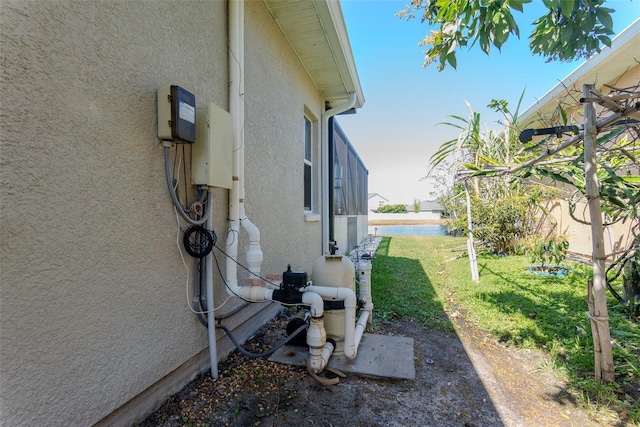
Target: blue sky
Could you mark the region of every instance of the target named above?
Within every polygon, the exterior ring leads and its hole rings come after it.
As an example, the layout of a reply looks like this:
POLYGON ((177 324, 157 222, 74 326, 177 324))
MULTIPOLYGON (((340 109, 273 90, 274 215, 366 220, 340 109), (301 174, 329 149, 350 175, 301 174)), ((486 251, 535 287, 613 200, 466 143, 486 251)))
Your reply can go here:
MULTIPOLYGON (((354 115, 339 116, 338 121, 369 170, 369 191, 382 195, 392 203, 412 203, 414 199, 428 200, 433 189, 429 181, 420 181, 427 173, 429 158, 442 143, 458 135, 455 128, 437 123, 449 120, 448 115, 458 115, 466 118, 469 114, 465 101, 469 102, 474 111, 480 112, 487 127, 495 128, 499 116, 485 107, 493 99, 505 99, 514 110, 523 91, 525 92, 520 111, 525 110, 578 66, 582 61, 567 63, 545 63, 545 59, 530 55, 528 40, 532 22, 544 12, 541 0, 525 6, 524 14, 516 13, 516 19, 520 28, 520 39, 510 37, 500 52, 492 49, 488 57, 477 47, 459 52, 457 69, 448 67, 440 74, 435 63, 423 69, 424 49, 417 44, 429 31, 429 27, 418 19, 407 21, 394 16, 409 2, 404 0, 341 0, 341 5, 365 99, 364 107, 354 115)), ((618 33, 640 16, 640 0, 607 0, 607 6, 616 9, 614 16, 614 30, 618 33)))

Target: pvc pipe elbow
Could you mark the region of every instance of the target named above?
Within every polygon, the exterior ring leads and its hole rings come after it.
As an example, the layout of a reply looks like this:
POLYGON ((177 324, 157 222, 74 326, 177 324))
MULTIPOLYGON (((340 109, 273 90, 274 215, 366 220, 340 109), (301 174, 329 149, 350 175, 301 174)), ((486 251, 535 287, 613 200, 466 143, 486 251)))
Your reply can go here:
POLYGON ((260 232, 257 226, 250 221, 246 215, 244 215, 240 218, 243 229, 247 232, 250 242, 260 242, 260 232))
POLYGON ((322 298, 319 294, 312 292, 302 292, 302 302, 305 304, 310 305, 310 313, 313 318, 320 317, 323 315, 324 306, 324 302, 322 298))
POLYGON ((307 366, 308 370, 314 374, 318 374, 322 372, 327 365, 329 359, 335 348, 335 346, 333 342, 330 341, 325 343, 325 345, 320 348, 309 348, 309 358, 307 362, 307 366))
POLYGON ((345 357, 349 360, 353 360, 357 355, 357 351, 367 323, 369 316, 369 311, 363 311, 360 316, 353 330, 354 331, 353 338, 349 337, 345 334, 345 347, 344 351, 345 357))
POLYGON ((260 275, 261 266, 263 259, 263 253, 260 247, 260 231, 243 213, 240 219, 240 224, 247 234, 249 239, 248 247, 246 253, 246 258, 247 266, 250 272, 256 275, 260 275))

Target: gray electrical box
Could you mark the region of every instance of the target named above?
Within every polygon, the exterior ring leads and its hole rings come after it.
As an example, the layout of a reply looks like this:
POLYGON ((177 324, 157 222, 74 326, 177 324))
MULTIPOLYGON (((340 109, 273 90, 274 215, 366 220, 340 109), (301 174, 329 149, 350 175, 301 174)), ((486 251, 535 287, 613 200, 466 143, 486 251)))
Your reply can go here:
POLYGON ((196 108, 196 140, 192 147, 192 180, 195 185, 203 185, 231 189, 232 183, 233 143, 234 140, 232 118, 230 113, 212 103, 202 106, 196 108))

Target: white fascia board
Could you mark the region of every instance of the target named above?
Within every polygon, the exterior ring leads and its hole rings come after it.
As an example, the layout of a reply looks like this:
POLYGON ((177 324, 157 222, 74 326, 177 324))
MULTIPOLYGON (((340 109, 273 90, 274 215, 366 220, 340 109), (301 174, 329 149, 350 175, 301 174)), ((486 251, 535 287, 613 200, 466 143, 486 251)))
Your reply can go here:
POLYGON ((333 0, 327 0, 325 1, 315 1, 316 9, 321 23, 325 31, 326 35, 346 88, 351 93, 356 93, 357 98, 355 108, 361 108, 365 101, 353 55, 346 26, 339 1, 333 0))
POLYGON ((520 115, 520 121, 525 124, 535 120, 537 111, 555 110, 559 100, 572 86, 586 83, 591 84, 597 83, 598 90, 604 84, 620 76, 628 69, 636 65, 640 58, 640 17, 626 28, 617 36, 613 39, 611 48, 605 47, 597 54, 593 56, 579 66, 520 115))

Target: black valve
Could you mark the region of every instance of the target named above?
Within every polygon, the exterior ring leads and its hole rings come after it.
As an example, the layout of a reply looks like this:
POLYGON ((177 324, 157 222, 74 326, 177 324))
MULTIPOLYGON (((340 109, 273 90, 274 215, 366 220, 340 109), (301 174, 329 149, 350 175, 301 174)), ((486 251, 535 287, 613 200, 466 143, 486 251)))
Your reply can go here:
POLYGON ((298 304, 302 302, 302 295, 300 290, 306 286, 308 279, 308 273, 301 271, 292 271, 290 265, 288 264, 287 269, 283 274, 283 280, 279 290, 274 291, 273 298, 278 301, 293 304, 298 304))

